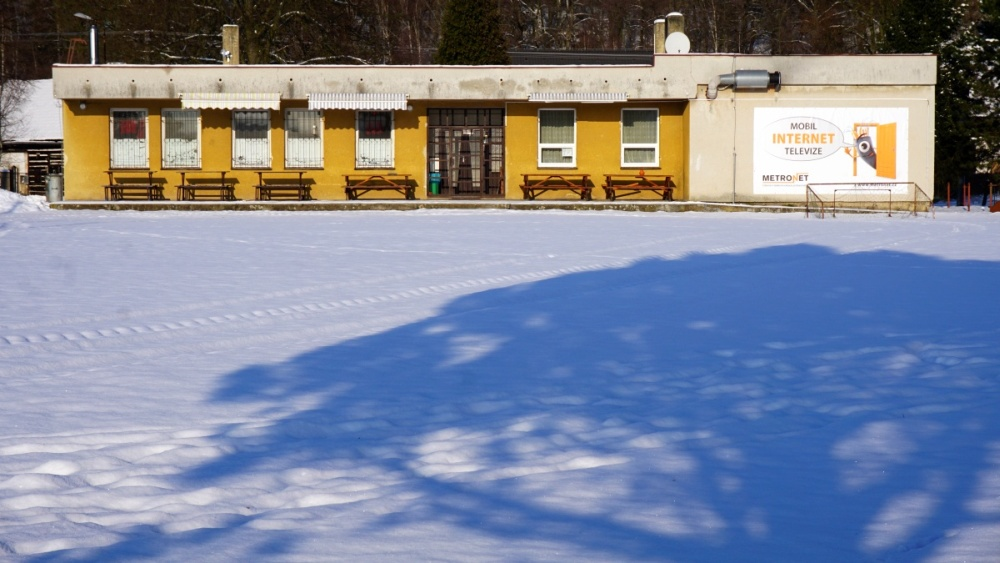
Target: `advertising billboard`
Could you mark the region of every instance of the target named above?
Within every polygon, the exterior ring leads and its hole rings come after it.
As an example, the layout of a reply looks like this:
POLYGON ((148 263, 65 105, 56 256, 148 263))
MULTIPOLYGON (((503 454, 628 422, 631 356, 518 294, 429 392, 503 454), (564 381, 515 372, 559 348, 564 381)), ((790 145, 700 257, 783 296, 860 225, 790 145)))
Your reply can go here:
POLYGON ((776 195, 802 195, 807 183, 818 193, 830 192, 837 187, 829 184, 862 188, 869 186, 901 193, 907 192, 908 134, 908 108, 855 108, 754 108, 753 190, 755 194, 776 195))

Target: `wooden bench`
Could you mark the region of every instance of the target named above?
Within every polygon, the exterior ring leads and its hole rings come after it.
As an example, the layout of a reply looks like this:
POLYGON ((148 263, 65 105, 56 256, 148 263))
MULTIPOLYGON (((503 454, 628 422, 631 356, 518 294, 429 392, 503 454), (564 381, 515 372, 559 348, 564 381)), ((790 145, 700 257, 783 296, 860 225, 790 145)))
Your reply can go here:
POLYGON ((569 190, 579 194, 581 200, 592 200, 592 187, 587 174, 578 175, 556 174, 523 174, 523 183, 519 186, 522 190, 524 199, 535 200, 538 195, 547 191, 569 190))
POLYGON ((361 196, 372 191, 395 191, 402 194, 408 200, 416 199, 414 186, 410 179, 411 174, 388 174, 356 175, 345 175, 345 191, 348 199, 357 200, 361 196))
POLYGON ((606 174, 603 187, 607 199, 613 201, 619 197, 638 194, 647 191, 657 194, 664 200, 672 200, 673 188, 672 175, 656 175, 638 174, 634 175, 622 174, 606 174))
POLYGON ((233 182, 227 182, 226 176, 227 171, 181 171, 181 182, 177 190, 177 200, 182 201, 191 201, 200 199, 221 200, 232 201, 236 199, 233 182))
POLYGON ((311 187, 305 183, 304 171, 257 171, 258 183, 255 187, 256 199, 261 200, 285 199, 302 200, 311 200, 311 187), (297 175, 297 179, 290 177, 297 175), (272 178, 266 178, 270 174, 272 178))
POLYGON ((152 200, 165 200, 162 184, 155 183, 153 177, 155 170, 108 170, 107 172, 109 182, 104 187, 106 201, 131 199, 152 200))

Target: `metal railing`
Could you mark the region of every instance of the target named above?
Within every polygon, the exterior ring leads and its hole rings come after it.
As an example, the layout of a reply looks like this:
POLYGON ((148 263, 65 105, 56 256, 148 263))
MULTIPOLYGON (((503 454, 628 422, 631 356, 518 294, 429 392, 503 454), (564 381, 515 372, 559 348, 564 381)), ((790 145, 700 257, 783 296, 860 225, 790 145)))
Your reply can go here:
MULTIPOLYGON (((860 182, 856 183, 836 182, 824 182, 806 184, 806 218, 810 215, 811 210, 818 204, 820 218, 824 217, 828 205, 834 218, 838 208, 838 194, 842 194, 839 205, 841 210, 862 211, 869 212, 881 210, 878 204, 884 204, 884 209, 890 217, 894 208, 909 208, 910 215, 917 216, 923 205, 933 216, 934 212, 933 201, 915 182, 860 182), (869 199, 866 201, 876 204, 864 208, 857 206, 847 207, 843 196, 848 194, 885 195, 880 199, 869 199), (832 199, 828 204, 813 188, 818 186, 834 187, 831 191, 832 199), (893 202, 894 187, 911 185, 912 189, 902 197, 893 202)), ((848 198, 846 203, 857 202, 857 199, 848 198)))

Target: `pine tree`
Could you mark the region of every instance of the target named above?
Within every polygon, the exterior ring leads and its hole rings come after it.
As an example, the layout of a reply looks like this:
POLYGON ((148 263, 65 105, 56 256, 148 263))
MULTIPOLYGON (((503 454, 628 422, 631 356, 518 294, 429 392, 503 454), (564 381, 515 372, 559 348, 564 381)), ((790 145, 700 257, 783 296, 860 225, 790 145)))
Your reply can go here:
POLYGON ((984 0, 980 6, 982 19, 978 27, 981 48, 979 52, 979 69, 980 77, 977 86, 988 103, 987 113, 983 117, 983 127, 985 134, 983 142, 986 148, 987 160, 984 169, 994 174, 994 182, 1000 174, 1000 0, 984 0))
POLYGON ((448 65, 502 65, 511 63, 506 50, 506 43, 501 30, 501 20, 499 8, 496 0, 449 0, 443 15, 441 37, 437 52, 434 58, 434 63, 448 65))
POLYGON ((984 50, 988 43, 980 33, 980 16, 965 10, 966 6, 954 0, 914 0, 901 3, 895 17, 887 26, 883 51, 901 53, 935 53, 938 57, 935 123, 935 191, 940 196, 946 183, 950 183, 956 189, 968 178, 982 168, 989 156, 989 140, 995 133, 991 130, 990 107, 996 102, 995 89, 983 88, 984 50))

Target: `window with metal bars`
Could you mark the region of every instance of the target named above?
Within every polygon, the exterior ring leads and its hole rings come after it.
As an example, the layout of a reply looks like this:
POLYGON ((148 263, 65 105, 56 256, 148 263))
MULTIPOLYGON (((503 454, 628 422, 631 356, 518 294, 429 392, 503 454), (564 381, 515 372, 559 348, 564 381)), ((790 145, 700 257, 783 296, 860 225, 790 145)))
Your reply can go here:
POLYGON ((162 114, 162 168, 201 168, 200 123, 200 114, 199 110, 181 109, 163 109, 162 114))
POLYGON ((297 109, 288 109, 285 114, 285 168, 323 168, 323 147, 322 143, 323 129, 323 123, 322 112, 317 110, 297 109))
POLYGON ((111 109, 111 132, 110 165, 111 169, 148 169, 149 165, 148 152, 148 111, 144 109, 111 109))
POLYGON ((572 167, 576 165, 576 112, 572 109, 543 109, 538 112, 539 127, 538 162, 539 167, 572 167))
POLYGON ((369 168, 394 168, 393 141, 393 114, 389 111, 358 111, 357 117, 356 133, 357 137, 356 150, 356 168, 360 169, 369 168))
POLYGON ((658 121, 658 109, 622 109, 621 163, 623 167, 658 166, 659 162, 658 121))
POLYGON ((269 110, 234 110, 233 115, 233 125, 232 164, 233 168, 271 168, 270 132, 270 117, 269 110))

